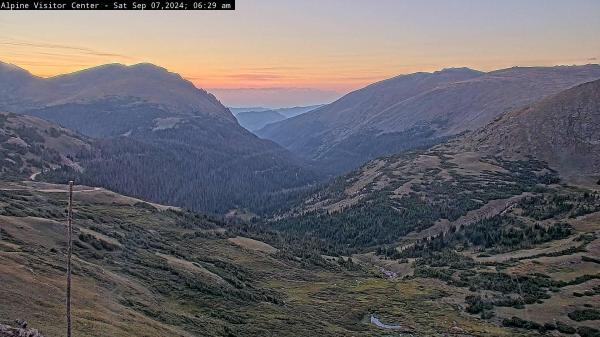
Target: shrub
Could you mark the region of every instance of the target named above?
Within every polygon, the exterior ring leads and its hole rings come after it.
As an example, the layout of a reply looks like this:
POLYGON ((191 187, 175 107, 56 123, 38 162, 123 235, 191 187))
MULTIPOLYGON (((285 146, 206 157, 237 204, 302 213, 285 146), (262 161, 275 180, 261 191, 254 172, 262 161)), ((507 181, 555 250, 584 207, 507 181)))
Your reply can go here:
POLYGON ((469 313, 473 314, 482 313, 482 317, 484 315, 485 311, 492 309, 492 304, 483 300, 480 295, 479 296, 470 295, 465 298, 465 300, 467 304, 466 311, 469 313))
POLYGON ((567 334, 572 334, 576 332, 576 329, 566 324, 559 321, 556 322, 556 327, 559 332, 567 334))
POLYGON ((535 322, 531 321, 524 320, 515 316, 514 316, 509 319, 504 319, 502 322, 503 326, 510 327, 521 328, 531 330, 544 330, 543 326, 535 322))
POLYGON ((484 319, 489 319, 493 317, 494 316, 494 312, 492 311, 483 311, 481 314, 481 318, 484 319))
POLYGON ((600 337, 600 331, 596 329, 589 327, 581 327, 577 328, 577 333, 582 337, 600 337))
POLYGON ((591 262, 595 263, 600 264, 600 259, 595 258, 587 256, 582 256, 581 259, 582 261, 587 262, 591 262))
POLYGON ((580 310, 576 310, 569 313, 568 316, 571 319, 578 322, 582 321, 591 320, 599 320, 600 318, 600 311, 599 311, 595 309, 582 309, 580 310))

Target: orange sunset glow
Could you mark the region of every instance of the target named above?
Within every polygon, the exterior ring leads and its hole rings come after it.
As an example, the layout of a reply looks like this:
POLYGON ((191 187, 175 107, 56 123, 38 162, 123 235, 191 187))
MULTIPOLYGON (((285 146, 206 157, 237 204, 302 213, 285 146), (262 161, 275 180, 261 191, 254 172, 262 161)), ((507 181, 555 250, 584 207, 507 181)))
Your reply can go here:
MULTIPOLYGON (((600 41, 596 35, 600 28, 597 18, 598 1, 578 1, 578 7, 565 2, 528 1, 524 5, 521 1, 503 2, 502 6, 495 2, 455 1, 378 1, 370 4, 337 0, 329 1, 258 1, 240 0, 235 11, 207 13, 201 16, 193 12, 130 13, 76 12, 61 13, 45 12, 3 12, 0 16, 0 59, 27 69, 34 74, 47 77, 113 62, 128 64, 151 62, 181 74, 198 86, 216 92, 240 89, 307 88, 321 95, 308 103, 326 103, 352 90, 385 78, 418 71, 432 71, 451 66, 466 66, 484 71, 513 66, 595 63, 600 54, 600 41), (539 6, 546 8, 544 12, 536 11, 539 6), (493 11, 493 19, 484 14, 493 11), (385 6, 385 11, 378 10, 379 6, 385 6)), ((287 101, 280 96, 277 104, 299 104, 304 102, 287 101)), ((244 104, 243 100, 234 100, 228 104, 244 104)))

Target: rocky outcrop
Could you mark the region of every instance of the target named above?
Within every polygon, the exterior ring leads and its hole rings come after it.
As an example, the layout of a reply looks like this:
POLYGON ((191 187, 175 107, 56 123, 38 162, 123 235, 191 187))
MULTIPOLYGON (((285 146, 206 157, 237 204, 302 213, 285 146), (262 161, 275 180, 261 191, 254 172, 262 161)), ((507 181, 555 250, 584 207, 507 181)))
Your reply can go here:
POLYGON ((28 328, 28 325, 26 321, 18 320, 14 323, 16 323, 16 328, 8 325, 0 324, 0 337, 45 337, 36 329, 28 328))

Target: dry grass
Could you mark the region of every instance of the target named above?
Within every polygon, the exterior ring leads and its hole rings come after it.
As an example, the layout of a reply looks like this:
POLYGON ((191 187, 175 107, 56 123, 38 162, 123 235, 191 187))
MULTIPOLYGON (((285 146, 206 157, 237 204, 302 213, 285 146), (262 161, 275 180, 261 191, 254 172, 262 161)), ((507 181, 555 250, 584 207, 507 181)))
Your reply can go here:
POLYGON ((486 257, 473 257, 479 262, 505 262, 514 259, 522 259, 535 256, 539 254, 544 254, 555 253, 569 248, 578 247, 581 243, 576 241, 574 237, 554 241, 540 245, 534 248, 504 253, 486 257))
POLYGON ((175 267, 180 270, 184 270, 192 273, 202 278, 210 283, 215 283, 224 286, 228 286, 227 281, 198 264, 182 259, 169 255, 158 253, 155 254, 165 259, 167 263, 175 267))
POLYGON ((249 238, 238 236, 234 238, 227 239, 234 244, 248 250, 258 251, 271 254, 271 253, 275 253, 279 250, 266 243, 249 238))
POLYGON ((380 169, 386 165, 385 161, 381 160, 375 160, 365 169, 361 172, 360 176, 357 181, 353 184, 346 188, 345 192, 347 196, 352 196, 360 192, 368 185, 378 178, 380 174, 380 169))
MULTIPOLYGON (((96 253, 92 247, 77 251, 74 260, 74 335, 98 337, 186 336, 199 335, 198 325, 206 329, 206 336, 224 336, 224 326, 234 329, 237 336, 312 336, 317 332, 324 336, 342 337, 349 336, 389 336, 390 332, 371 325, 367 318, 374 313, 384 321, 402 324, 420 336, 458 335, 469 336, 517 336, 526 335, 464 313, 460 305, 464 303, 465 289, 457 289, 429 279, 388 280, 366 271, 349 271, 336 265, 324 268, 303 265, 297 261, 279 258, 274 247, 262 242, 243 237, 224 239, 178 227, 169 221, 165 213, 110 202, 111 194, 101 194, 98 199, 79 199, 87 209, 96 211, 100 218, 76 224, 82 231, 105 241, 119 239, 120 249, 106 254, 107 258, 86 258, 82 253, 96 253), (236 299, 230 285, 250 290, 261 289, 281 300, 282 304, 236 299), (192 290, 217 284, 210 296, 192 290), (127 233, 119 224, 135 224, 138 233, 127 233), (231 282, 235 275, 244 275, 243 282, 231 282), (128 260, 132 250, 136 250, 135 263, 128 260), (230 316, 242 320, 230 322, 230 316), (136 243, 145 238, 143 246, 136 243), (177 296, 170 294, 181 290, 177 296)), ((64 308, 64 223, 38 218, 1 217, 0 226, 23 244, 0 244, 0 319, 8 321, 22 317, 50 337, 62 335, 64 308)), ((365 265, 374 269, 379 266, 407 275, 412 271, 410 265, 383 260, 365 261, 365 265)), ((40 192, 33 186, 20 186, 46 198, 59 196, 52 193, 40 192)))
POLYGON ((588 214, 577 218, 577 219, 571 221, 571 225, 577 230, 583 232, 592 232, 600 230, 600 212, 596 212, 594 213, 588 214))
POLYGON ((456 169, 460 174, 467 175, 477 174, 484 171, 487 171, 503 173, 508 173, 508 171, 502 167, 485 162, 481 161, 481 154, 473 152, 459 152, 454 155, 450 162, 458 165, 458 169, 456 169))
POLYGON ((559 320, 573 326, 586 326, 596 328, 600 328, 600 321, 587 321, 579 323, 568 318, 567 314, 571 311, 577 308, 581 308, 586 304, 598 303, 600 300, 600 295, 589 297, 579 297, 573 296, 573 292, 582 292, 593 287, 600 284, 600 280, 593 280, 582 284, 574 286, 568 286, 561 289, 558 293, 554 293, 550 299, 546 299, 543 303, 528 305, 523 309, 518 309, 507 307, 501 307, 496 309, 497 315, 502 318, 505 317, 517 316, 523 319, 531 320, 542 324, 546 322, 552 322, 559 320))
POLYGON ((524 260, 520 261, 514 266, 507 269, 507 272, 524 275, 532 273, 542 273, 550 276, 552 279, 566 281, 574 279, 577 277, 585 275, 592 275, 600 272, 600 267, 595 263, 582 261, 581 257, 584 255, 590 256, 592 254, 582 253, 577 254, 553 257, 542 257, 530 260, 524 260))
MULTIPOLYGON (((5 320, 12 318, 25 318, 31 325, 37 327, 47 337, 63 335, 64 299, 64 273, 60 271, 63 256, 56 256, 53 265, 49 265, 47 260, 33 260, 25 253, 18 254, 0 254, 1 271, 0 276, 0 316, 5 320)), ((107 274, 105 279, 77 275, 73 276, 73 303, 74 331, 75 335, 96 337, 115 336, 190 336, 175 328, 165 326, 118 303, 121 292, 135 291, 129 285, 107 274), (100 284, 109 280, 112 285, 112 292, 100 284)), ((84 268, 80 260, 75 260, 76 271, 84 268)))

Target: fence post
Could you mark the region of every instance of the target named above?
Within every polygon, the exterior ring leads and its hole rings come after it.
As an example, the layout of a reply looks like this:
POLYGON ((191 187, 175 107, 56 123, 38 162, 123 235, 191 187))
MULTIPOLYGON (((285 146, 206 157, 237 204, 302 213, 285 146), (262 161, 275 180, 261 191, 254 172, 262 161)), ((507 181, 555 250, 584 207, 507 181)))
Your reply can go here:
POLYGON ((72 337, 71 305, 71 267, 72 245, 72 236, 73 232, 72 225, 72 214, 73 192, 73 181, 69 181, 69 188, 68 211, 68 231, 67 236, 68 236, 67 259, 67 276, 66 305, 67 327, 67 337, 72 337))

